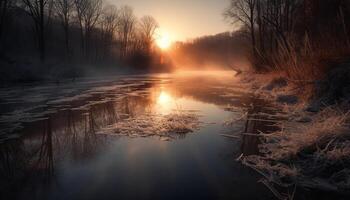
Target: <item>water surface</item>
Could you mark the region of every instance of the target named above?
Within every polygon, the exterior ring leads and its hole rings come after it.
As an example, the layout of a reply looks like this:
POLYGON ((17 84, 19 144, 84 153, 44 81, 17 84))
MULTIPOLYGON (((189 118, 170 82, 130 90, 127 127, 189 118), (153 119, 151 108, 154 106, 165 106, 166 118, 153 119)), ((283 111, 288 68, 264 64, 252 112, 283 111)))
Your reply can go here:
POLYGON ((158 74, 138 76, 124 76, 93 79, 83 79, 56 84, 33 85, 0 89, 0 132, 0 182, 2 199, 273 199, 272 195, 262 184, 258 183, 259 177, 255 172, 234 160, 242 154, 247 155, 257 153, 258 138, 253 136, 241 136, 242 132, 270 131, 274 129, 272 122, 255 120, 265 113, 274 114, 275 110, 266 102, 244 91, 231 72, 192 73, 158 74), (188 134, 177 134, 168 141, 163 141, 160 136, 140 137, 127 135, 123 136, 110 132, 101 132, 105 127, 126 120, 131 120, 148 112, 166 115, 179 110, 187 110, 197 114, 201 123, 199 128, 188 134), (239 120, 229 125, 224 125, 225 121, 242 117, 240 116, 255 116, 250 120, 239 120), (228 134, 234 137, 223 137, 228 134))

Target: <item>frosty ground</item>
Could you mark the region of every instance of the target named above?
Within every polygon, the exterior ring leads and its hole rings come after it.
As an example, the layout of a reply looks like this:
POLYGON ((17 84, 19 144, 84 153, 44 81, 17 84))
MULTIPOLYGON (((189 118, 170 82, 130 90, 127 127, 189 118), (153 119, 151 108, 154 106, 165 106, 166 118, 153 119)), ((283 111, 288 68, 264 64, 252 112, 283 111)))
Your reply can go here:
POLYGON ((243 73, 240 77, 241 84, 248 88, 256 95, 274 102, 276 106, 283 110, 283 116, 286 120, 278 123, 280 130, 271 134, 262 134, 255 135, 261 139, 258 155, 246 156, 242 155, 239 159, 242 163, 262 174, 264 178, 262 182, 280 199, 293 199, 297 188, 312 189, 321 191, 332 192, 339 195, 350 196, 350 139, 348 95, 347 73, 339 69, 330 74, 322 81, 317 82, 297 81, 288 80, 287 76, 279 73, 263 74, 243 73))

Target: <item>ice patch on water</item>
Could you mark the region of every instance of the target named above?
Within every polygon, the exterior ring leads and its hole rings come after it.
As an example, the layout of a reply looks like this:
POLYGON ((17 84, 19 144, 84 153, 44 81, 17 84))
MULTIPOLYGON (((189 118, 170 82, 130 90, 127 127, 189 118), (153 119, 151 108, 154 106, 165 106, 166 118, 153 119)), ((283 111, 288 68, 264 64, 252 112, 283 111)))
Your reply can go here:
POLYGON ((116 135, 134 137, 138 137, 159 136, 161 141, 167 141, 173 139, 176 135, 181 135, 193 132, 199 128, 201 123, 199 120, 199 115, 192 111, 183 111, 185 110, 178 111, 178 110, 173 113, 167 115, 163 115, 151 113, 146 113, 142 115, 135 117, 122 120, 114 124, 100 130, 97 134, 101 134, 116 135))

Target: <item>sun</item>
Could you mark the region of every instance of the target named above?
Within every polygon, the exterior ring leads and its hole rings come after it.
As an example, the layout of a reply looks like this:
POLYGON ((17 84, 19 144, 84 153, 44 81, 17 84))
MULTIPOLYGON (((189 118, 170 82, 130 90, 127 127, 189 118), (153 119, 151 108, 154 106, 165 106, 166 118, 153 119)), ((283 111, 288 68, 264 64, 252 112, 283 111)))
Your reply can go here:
POLYGON ((169 36, 169 34, 166 34, 168 33, 161 31, 163 32, 159 33, 157 38, 156 39, 156 43, 159 48, 163 50, 164 50, 168 49, 171 45, 172 42, 169 36))

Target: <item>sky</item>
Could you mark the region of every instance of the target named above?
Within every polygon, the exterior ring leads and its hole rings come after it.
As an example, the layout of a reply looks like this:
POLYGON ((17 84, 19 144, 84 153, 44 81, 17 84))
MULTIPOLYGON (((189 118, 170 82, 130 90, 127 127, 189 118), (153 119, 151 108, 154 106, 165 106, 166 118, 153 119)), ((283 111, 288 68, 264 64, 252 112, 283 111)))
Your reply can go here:
POLYGON ((166 34, 173 41, 184 41, 206 35, 211 35, 231 30, 233 28, 223 19, 222 12, 228 4, 229 0, 109 0, 109 2, 114 4, 117 6, 128 5, 134 8, 135 14, 139 17, 146 15, 151 15, 158 21, 160 34, 166 34))

